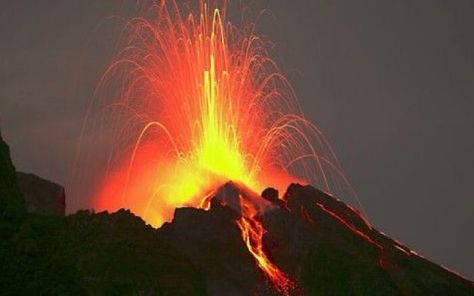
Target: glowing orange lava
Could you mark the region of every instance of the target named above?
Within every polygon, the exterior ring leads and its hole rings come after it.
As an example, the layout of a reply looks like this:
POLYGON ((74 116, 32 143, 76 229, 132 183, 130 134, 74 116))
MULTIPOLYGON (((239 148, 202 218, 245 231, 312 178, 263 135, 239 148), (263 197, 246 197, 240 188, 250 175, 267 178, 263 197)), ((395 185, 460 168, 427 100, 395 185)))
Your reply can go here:
POLYGON ((295 284, 275 265, 268 258, 263 249, 263 237, 265 230, 260 222, 258 218, 258 212, 254 205, 243 197, 240 197, 240 203, 242 216, 237 223, 241 231, 243 239, 249 251, 254 257, 260 269, 264 271, 269 278, 280 292, 287 295, 295 288, 295 284))
POLYGON ((330 149, 316 128, 302 117, 292 89, 267 53, 263 41, 254 34, 255 26, 251 23, 237 27, 225 22, 226 6, 212 9, 203 1, 198 2, 198 15, 188 6, 189 12, 183 16, 185 10, 172 1, 162 1, 150 7, 147 12, 149 17, 135 17, 125 24, 122 49, 104 75, 99 86, 100 102, 111 100, 105 106, 114 110, 116 127, 113 131, 116 142, 112 145, 106 175, 96 195, 94 208, 113 210, 123 207, 129 208, 155 227, 170 220, 176 207, 199 205, 201 196, 217 186, 229 180, 240 182, 258 193, 269 185, 284 191, 289 182, 307 180, 320 188, 332 191, 325 167, 336 167, 336 161, 330 149))
MULTIPOLYGON (((255 24, 245 22, 236 27, 226 20, 227 6, 219 1, 179 4, 173 1, 160 1, 146 8, 142 15, 128 20, 124 27, 120 51, 100 82, 96 100, 91 108, 105 108, 107 112, 94 119, 89 114, 85 125, 95 130, 104 130, 104 136, 112 139, 110 150, 103 157, 107 162, 94 201, 94 209, 112 211, 126 207, 155 227, 172 218, 175 208, 185 206, 200 207, 203 196, 209 196, 209 191, 229 180, 241 183, 257 193, 269 186, 277 187, 282 193, 291 181, 308 182, 328 192, 333 192, 347 185, 330 147, 316 127, 303 118, 292 89, 273 61, 269 58, 264 41, 255 35, 255 24), (345 182, 334 183, 332 175, 345 182), (109 125, 102 123, 107 116, 109 125)), ((251 204, 242 203, 242 218, 237 222, 246 244, 259 266, 281 290, 288 290, 292 283, 268 258, 262 250, 263 229, 251 204)))

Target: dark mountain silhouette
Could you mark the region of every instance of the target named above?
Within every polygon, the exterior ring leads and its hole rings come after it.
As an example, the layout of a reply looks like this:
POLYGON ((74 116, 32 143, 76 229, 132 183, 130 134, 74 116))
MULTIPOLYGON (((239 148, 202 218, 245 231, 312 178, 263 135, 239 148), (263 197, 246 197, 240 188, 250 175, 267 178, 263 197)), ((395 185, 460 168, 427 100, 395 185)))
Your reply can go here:
MULTIPOLYGON (((34 213, 27 213, 25 204, 20 188, 17 184, 15 169, 11 163, 8 147, 0 137, 0 210, 0 295, 7 295, 142 295, 205 295, 204 280, 189 259, 156 235, 156 230, 145 224, 143 220, 124 210, 112 214, 104 213, 95 214, 88 211, 80 211, 73 215, 65 217, 45 215, 52 206, 48 203, 42 208, 36 208, 34 213)), ((33 194, 35 185, 40 193, 49 188, 54 193, 58 187, 35 178, 30 184, 29 192, 33 194)))
POLYGON ((20 190, 24 198, 27 212, 46 215, 64 216, 66 204, 65 203, 65 191, 63 187, 50 181, 45 180, 33 174, 18 172, 16 174, 20 190))
POLYGON ((25 206, 24 199, 17 183, 15 167, 14 167, 10 157, 10 151, 8 145, 3 140, 1 133, 0 134, 0 217, 14 220, 23 215, 25 211, 25 206))
MULTIPOLYGON (((240 217, 239 196, 249 194, 243 187, 230 183, 217 190, 208 210, 189 208, 176 209, 173 221, 156 230, 128 211, 122 210, 112 214, 83 211, 64 217, 34 213, 28 213, 6 145, 0 138, 0 290, 2 295, 28 295, 33 294, 64 295, 279 295, 272 284, 257 266, 255 260, 248 251, 236 222, 240 217)), ((406 247, 373 229, 358 212, 331 196, 312 187, 292 184, 280 200, 274 189, 266 189, 259 198, 267 204, 258 218, 266 230, 263 239, 263 246, 270 260, 289 276, 298 286, 289 294, 318 295, 474 295, 473 283, 417 255, 406 247)))

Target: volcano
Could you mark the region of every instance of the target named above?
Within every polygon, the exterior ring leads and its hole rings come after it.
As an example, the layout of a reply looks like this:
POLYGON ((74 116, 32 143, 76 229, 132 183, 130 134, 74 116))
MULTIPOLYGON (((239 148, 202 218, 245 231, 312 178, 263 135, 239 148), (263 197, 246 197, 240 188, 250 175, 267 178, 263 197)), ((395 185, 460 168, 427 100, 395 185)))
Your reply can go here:
POLYGON ((84 118, 72 172, 72 200, 87 200, 89 209, 64 217, 66 198, 63 188, 36 177, 15 172, 5 144, 0 143, 0 288, 1 294, 158 295, 308 295, 325 294, 348 295, 467 295, 473 293, 473 283, 424 259, 408 248, 374 229, 359 212, 336 198, 357 198, 333 150, 318 127, 306 119, 293 88, 271 56, 268 41, 257 34, 256 24, 243 15, 240 22, 228 12, 228 1, 215 0, 179 1, 153 1, 132 17, 125 18, 115 55, 99 80, 84 118))
POLYGON ((28 207, 17 184, 16 175, 5 143, 0 140, 0 210, 0 291, 4 294, 136 295, 340 295, 474 295, 474 283, 420 256, 405 246, 374 229, 359 212, 328 194, 313 187, 292 184, 281 197, 275 189, 264 189, 262 196, 254 194, 242 185, 230 182, 220 187, 208 198, 209 204, 207 210, 190 207, 176 208, 172 221, 157 229, 153 228, 128 210, 120 210, 116 213, 81 211, 67 217, 42 215, 27 212, 28 207), (254 219, 263 228, 260 247, 256 239, 243 240, 241 227, 245 217, 254 219), (262 268, 252 252, 258 253, 258 246, 268 261, 277 269, 287 282, 276 284, 262 268), (253 215, 244 215, 248 202, 259 205, 253 215))

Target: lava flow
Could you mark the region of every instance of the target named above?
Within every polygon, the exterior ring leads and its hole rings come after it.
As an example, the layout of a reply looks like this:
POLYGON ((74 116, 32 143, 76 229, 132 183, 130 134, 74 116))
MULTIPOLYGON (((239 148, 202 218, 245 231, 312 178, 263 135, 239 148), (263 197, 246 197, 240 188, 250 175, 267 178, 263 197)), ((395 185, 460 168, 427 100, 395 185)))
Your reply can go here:
MULTIPOLYGON (((103 158, 107 160, 94 200, 94 209, 111 211, 127 207, 156 228, 172 218, 175 208, 185 206, 199 207, 203 196, 208 196, 213 189, 229 180, 241 183, 255 192, 260 192, 269 185, 284 190, 290 182, 310 183, 328 192, 344 189, 347 185, 331 149, 318 129, 302 116, 292 88, 269 56, 265 42, 255 34, 255 23, 243 21, 237 26, 227 20, 227 6, 225 1, 196 2, 162 1, 149 5, 142 15, 126 21, 116 57, 101 79, 91 110, 98 107, 108 110, 95 119, 89 113, 85 124, 111 138, 110 149, 103 158), (111 125, 102 123, 109 114, 111 125)), ((242 204, 242 218, 238 223, 247 246, 261 268, 276 285, 284 290, 291 286, 290 281, 268 258, 262 248, 263 227, 257 218, 252 205, 242 204)))
POLYGON ((260 269, 264 271, 269 278, 275 285, 280 292, 287 295, 288 294, 295 289, 295 284, 275 265, 268 258, 263 249, 263 237, 265 230, 258 218, 258 211, 253 204, 241 196, 240 197, 241 218, 237 223, 241 231, 243 239, 249 251, 255 258, 260 269))

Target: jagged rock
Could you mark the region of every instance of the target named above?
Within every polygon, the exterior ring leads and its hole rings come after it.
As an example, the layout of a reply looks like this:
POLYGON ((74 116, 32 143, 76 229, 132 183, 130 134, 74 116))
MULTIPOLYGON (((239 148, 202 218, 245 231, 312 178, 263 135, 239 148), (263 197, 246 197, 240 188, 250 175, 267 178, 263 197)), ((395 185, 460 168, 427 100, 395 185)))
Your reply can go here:
POLYGON ((110 214, 106 212, 96 213, 84 210, 65 217, 30 215, 6 238, 1 231, 0 250, 0 294, 5 295, 205 295, 204 279, 187 257, 157 236, 155 229, 146 225, 142 219, 125 210, 110 214))
MULTIPOLYGON (((270 260, 298 284, 298 293, 307 295, 472 295, 474 291, 473 283, 417 255, 406 247, 394 241, 375 230, 358 211, 329 195, 310 186, 291 184, 283 198, 284 207, 265 207, 260 213, 260 218, 266 231, 264 237, 264 249, 270 260)), ((239 185, 229 183, 217 191, 216 199, 208 211, 197 209, 185 208, 176 210, 174 220, 157 230, 158 235, 190 258, 206 279, 208 295, 272 295, 277 293, 247 250, 235 221, 240 218, 239 207, 234 206, 236 197, 243 194, 239 185)), ((269 201, 276 202, 274 190, 267 190, 264 194, 269 201)))
POLYGON ((261 193, 261 197, 268 201, 270 201, 272 204, 277 206, 284 210, 288 210, 285 200, 279 199, 279 193, 276 189, 269 187, 270 188, 267 188, 261 193))
POLYGON ((212 208, 217 207, 224 205, 229 207, 233 209, 238 212, 240 212, 240 204, 239 197, 240 191, 236 184, 231 182, 227 182, 227 183, 217 189, 216 192, 212 198, 210 203, 212 208))
POLYGON ((240 213, 241 209, 241 198, 248 200, 257 208, 259 212, 263 212, 270 208, 274 207, 270 201, 263 199, 248 188, 244 185, 230 181, 216 189, 215 194, 211 198, 210 202, 211 208, 213 207, 226 206, 232 209, 238 213, 240 213))
POLYGON ((11 161, 8 147, 0 136, 0 295, 206 295, 203 277, 187 257, 157 236, 156 230, 126 209, 110 214, 105 212, 97 214, 84 210, 64 218, 64 195, 61 187, 33 176, 19 173, 22 184, 22 188, 29 199, 29 209, 46 215, 33 215, 26 212, 23 198, 17 183, 15 169, 11 161))
POLYGON ((27 174, 20 172, 16 172, 15 168, 10 157, 10 153, 8 145, 4 142, 0 132, 0 216, 4 216, 7 218, 19 217, 23 216, 26 211, 32 213, 48 215, 65 216, 65 191, 63 187, 54 183, 45 180, 32 174, 27 174))
POLYGON ((41 178, 33 174, 29 174, 20 172, 17 172, 18 183, 25 200, 27 211, 31 213, 47 215, 64 216, 66 204, 65 191, 63 187, 59 185, 41 178))
POLYGON ((266 188, 261 194, 262 197, 267 200, 273 203, 278 203, 279 199, 279 194, 278 190, 270 187, 268 188, 266 188))
POLYGON ((232 208, 216 204, 208 211, 191 208, 176 209, 174 221, 167 223, 157 230, 157 235, 187 256, 204 276, 208 295, 265 295, 263 291, 270 291, 263 274, 257 269, 253 258, 247 250, 235 221, 240 215, 232 208))
POLYGON ((10 153, 8 145, 3 140, 1 133, 0 134, 0 217, 3 217, 11 219, 16 219, 24 214, 25 210, 25 205, 23 197, 18 186, 14 167, 10 157, 10 153))
POLYGON ((408 248, 392 240, 374 229, 358 211, 329 195, 310 186, 292 184, 288 189, 283 199, 287 201, 289 211, 268 211, 262 216, 262 221, 267 231, 265 239, 269 255, 277 265, 297 279, 306 295, 326 294, 329 290, 334 295, 472 295, 474 291, 473 283, 417 255, 408 248))

